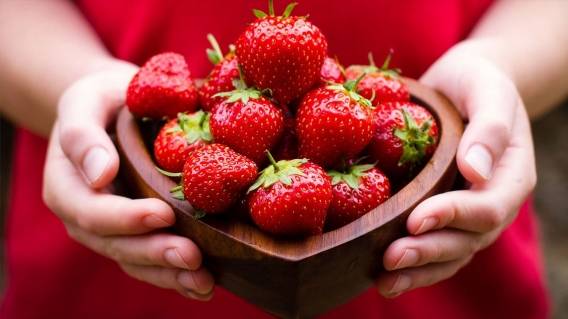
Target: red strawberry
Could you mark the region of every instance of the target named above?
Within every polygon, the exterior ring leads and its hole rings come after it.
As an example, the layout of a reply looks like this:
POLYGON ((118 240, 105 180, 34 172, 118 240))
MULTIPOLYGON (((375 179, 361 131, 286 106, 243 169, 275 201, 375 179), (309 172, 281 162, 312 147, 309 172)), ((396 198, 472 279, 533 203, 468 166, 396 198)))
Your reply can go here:
POLYGON ((391 191, 389 180, 381 171, 372 165, 352 165, 345 173, 336 171, 330 171, 329 174, 332 178, 332 188, 333 198, 328 213, 326 222, 327 226, 333 229, 346 225, 362 216, 388 199, 391 191))
POLYGON ((303 95, 320 80, 320 73, 324 60, 327 55, 327 41, 319 29, 308 21, 306 17, 290 16, 291 12, 296 4, 290 3, 282 16, 275 16, 272 0, 269 0, 269 15, 259 10, 253 10, 258 19, 249 25, 237 40, 236 53, 244 75, 248 83, 261 89, 270 89, 274 98, 281 104, 287 104, 303 95))
POLYGON ((260 91, 250 88, 246 88, 242 81, 236 81, 237 89, 231 92, 222 93, 215 96, 223 96, 225 100, 216 106, 213 110, 210 121, 211 132, 216 142, 224 144, 260 164, 265 160, 265 151, 273 148, 280 139, 284 128, 284 117, 282 111, 266 98, 262 97, 260 91))
POLYGON ((357 65, 346 68, 346 76, 347 80, 355 80, 365 73, 366 74, 357 86, 357 92, 361 95, 370 100, 373 106, 388 102, 400 101, 402 102, 409 101, 410 97, 409 90, 406 84, 400 78, 398 69, 389 69, 389 65, 391 58, 391 54, 388 55, 383 65, 380 69, 375 66, 372 54, 369 54, 370 65, 366 66, 357 65))
POLYGON ((369 147, 370 155, 387 174, 391 179, 407 178, 433 154, 437 144, 439 131, 436 121, 428 110, 421 106, 410 102, 402 103, 389 103, 382 105, 374 111, 374 135, 369 147))
POLYGON ((198 93, 190 74, 187 63, 182 55, 174 53, 163 53, 154 56, 147 61, 133 78, 130 83, 127 92, 126 103, 131 113, 138 117, 162 118, 163 117, 175 118, 179 112, 186 112, 190 113, 196 111, 198 104, 198 93))
POLYGON ((175 172, 181 172, 187 157, 191 152, 209 143, 212 139, 209 129, 209 114, 202 111, 197 112, 189 115, 184 113, 179 113, 177 118, 169 121, 162 127, 154 142, 154 156, 159 166, 166 171, 175 172))
POLYGON ((305 157, 324 167, 330 167, 342 160, 354 157, 366 147, 372 136, 372 112, 369 101, 354 92, 353 88, 357 82, 351 81, 343 85, 334 85, 316 89, 305 95, 298 109, 297 120, 297 131, 299 142, 299 151, 300 157, 305 157))
POLYGON ((276 163, 273 158, 269 155, 272 164, 263 170, 260 176, 249 190, 248 204, 251 217, 256 225, 261 229, 269 233, 288 236, 297 235, 313 235, 322 233, 327 211, 332 199, 331 184, 328 177, 322 168, 304 159, 297 159, 289 161, 280 161, 276 163))
POLYGON ((213 69, 206 79, 199 91, 201 105, 204 110, 211 111, 216 104, 220 103, 224 99, 221 97, 214 97, 212 96, 218 93, 231 91, 235 89, 233 81, 239 79, 239 74, 238 63, 233 51, 232 51, 223 57, 222 53, 218 44, 213 35, 210 34, 207 36, 213 48, 207 50, 207 54, 211 62, 215 65, 213 69))
POLYGON ((221 144, 210 144, 191 152, 184 166, 182 177, 183 193, 186 200, 197 210, 212 214, 223 212, 237 202, 243 191, 252 184, 257 176, 257 168, 254 162, 247 158, 237 153, 226 146, 221 144))
POLYGON ((345 82, 344 72, 343 68, 336 59, 334 59, 327 57, 324 61, 320 74, 321 82, 325 84, 330 83, 334 83, 341 84, 345 82))

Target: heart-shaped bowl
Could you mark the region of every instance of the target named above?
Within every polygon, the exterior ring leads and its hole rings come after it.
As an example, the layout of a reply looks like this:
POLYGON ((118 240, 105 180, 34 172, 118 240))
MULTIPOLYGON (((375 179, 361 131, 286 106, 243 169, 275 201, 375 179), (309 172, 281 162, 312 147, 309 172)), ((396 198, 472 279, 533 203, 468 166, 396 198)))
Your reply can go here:
POLYGON ((159 173, 155 168, 150 151, 140 129, 139 123, 125 107, 119 114, 116 127, 117 141, 121 156, 121 171, 135 197, 155 197, 163 200, 174 208, 176 215, 174 231, 193 240, 200 248, 204 256, 205 266, 214 274, 216 283, 248 301, 271 313, 283 318, 302 318, 314 316, 346 302, 369 287, 382 269, 382 254, 390 243, 406 234, 405 227, 407 216, 415 206, 428 197, 450 189, 456 176, 455 154, 463 129, 462 120, 454 107, 444 96, 406 77, 404 81, 409 87, 413 101, 427 107, 433 114, 438 122, 440 130, 439 144, 433 156, 416 177, 385 202, 362 217, 343 227, 320 235, 297 239, 276 238, 264 233, 236 213, 194 219, 191 204, 171 197, 170 190, 176 182, 159 173))

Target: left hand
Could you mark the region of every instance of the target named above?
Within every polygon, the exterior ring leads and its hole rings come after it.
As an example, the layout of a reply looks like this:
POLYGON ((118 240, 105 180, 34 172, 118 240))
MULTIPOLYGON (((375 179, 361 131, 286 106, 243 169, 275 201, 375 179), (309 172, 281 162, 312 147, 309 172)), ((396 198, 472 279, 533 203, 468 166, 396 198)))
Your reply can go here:
POLYGON ((515 86, 508 75, 491 62, 476 53, 475 43, 462 43, 452 49, 437 61, 421 79, 422 83, 438 90, 452 100, 464 119, 469 121, 457 151, 457 162, 460 173, 472 184, 469 189, 448 192, 431 197, 416 207, 407 219, 407 230, 411 235, 397 240, 387 248, 383 258, 384 267, 387 271, 378 278, 378 289, 384 296, 393 297, 414 289, 431 285, 451 277, 471 260, 476 252, 492 244, 515 218, 521 205, 536 185, 536 172, 529 120, 523 103, 515 86))

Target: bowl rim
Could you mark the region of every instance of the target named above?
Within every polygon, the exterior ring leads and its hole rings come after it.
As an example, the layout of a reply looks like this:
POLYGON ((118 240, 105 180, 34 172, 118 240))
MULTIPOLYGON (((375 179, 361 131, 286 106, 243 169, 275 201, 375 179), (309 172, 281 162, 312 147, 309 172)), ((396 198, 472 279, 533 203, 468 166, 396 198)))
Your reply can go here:
POLYGON ((125 106, 121 109, 116 125, 116 130, 118 146, 124 150, 125 145, 135 143, 136 147, 128 147, 129 152, 122 152, 142 180, 156 193, 157 197, 171 205, 178 214, 183 214, 202 227, 208 227, 238 242, 266 255, 292 262, 300 261, 342 245, 348 242, 368 234, 393 220, 417 205, 428 196, 431 190, 453 164, 463 129, 463 122, 458 112, 448 99, 438 92, 412 79, 403 77, 403 81, 408 85, 412 99, 428 109, 437 120, 439 129, 439 141, 435 152, 418 175, 385 202, 349 224, 334 230, 300 239, 278 238, 263 232, 254 225, 235 219, 231 219, 232 224, 222 222, 217 219, 196 219, 192 217, 193 209, 187 201, 176 200, 170 196, 169 190, 176 185, 174 181, 155 170, 141 170, 132 163, 141 161, 150 167, 154 166, 152 158, 143 141, 135 119, 125 106), (156 184, 164 187, 155 188, 156 184), (408 205, 400 205, 401 202, 408 205))

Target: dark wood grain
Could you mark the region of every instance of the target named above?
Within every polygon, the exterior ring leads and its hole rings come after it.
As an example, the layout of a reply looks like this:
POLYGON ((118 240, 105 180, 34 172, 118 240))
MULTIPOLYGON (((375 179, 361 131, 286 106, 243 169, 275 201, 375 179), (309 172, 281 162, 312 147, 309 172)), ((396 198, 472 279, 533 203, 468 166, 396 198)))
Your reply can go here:
POLYGON ((234 217, 206 217, 197 221, 192 217, 193 211, 188 202, 172 199, 169 192, 175 182, 157 172, 142 138, 136 121, 125 107, 121 112, 117 122, 117 139, 122 158, 123 172, 127 174, 137 197, 157 197, 170 204, 175 210, 177 218, 175 231, 194 240, 204 253, 206 266, 214 273, 217 283, 248 301, 271 313, 284 318, 309 318, 333 308, 346 302, 368 288, 381 270, 382 253, 391 242, 405 234, 405 224, 407 216, 416 205, 429 196, 450 189, 456 174, 455 155, 463 128, 462 121, 455 109, 445 97, 411 79, 405 79, 413 98, 430 109, 438 120, 441 134, 438 147, 431 159, 416 177, 384 203, 359 219, 341 228, 320 235, 296 240, 275 238, 262 232, 245 220, 234 217))

